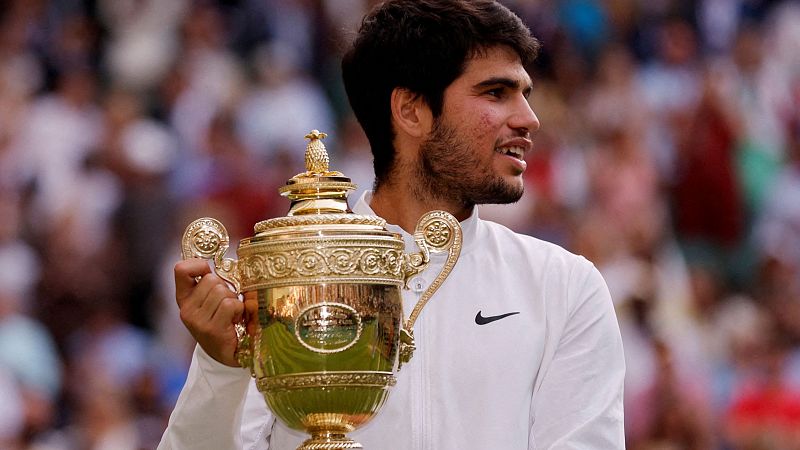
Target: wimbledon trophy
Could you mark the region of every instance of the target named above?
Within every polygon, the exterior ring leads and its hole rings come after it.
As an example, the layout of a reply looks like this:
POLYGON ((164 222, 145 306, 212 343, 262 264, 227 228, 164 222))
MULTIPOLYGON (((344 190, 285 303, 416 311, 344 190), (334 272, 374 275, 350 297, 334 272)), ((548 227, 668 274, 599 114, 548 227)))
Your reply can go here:
POLYGON ((255 235, 239 242, 236 260, 224 257, 229 244, 228 233, 219 221, 211 218, 198 219, 188 226, 182 238, 183 258, 197 257, 214 260, 216 273, 244 296, 245 320, 236 326, 239 343, 236 355, 241 366, 249 369, 272 412, 289 427, 312 434, 297 450, 363 448, 345 435, 369 421, 379 410, 396 380, 393 374, 411 358, 414 348, 413 325, 420 311, 451 271, 461 250, 461 230, 457 219, 443 211, 430 211, 419 220, 414 235, 419 252, 405 252, 401 235, 385 230, 386 221, 376 216, 352 214, 347 203, 347 193, 355 188, 348 177, 328 169, 328 156, 321 140, 326 135, 315 130, 309 134, 305 157, 307 171, 293 177, 278 191, 292 201, 288 215, 259 222, 254 227, 255 235), (410 277, 426 268, 430 253, 448 252, 444 268, 418 302, 408 319, 403 321, 401 289, 410 277))

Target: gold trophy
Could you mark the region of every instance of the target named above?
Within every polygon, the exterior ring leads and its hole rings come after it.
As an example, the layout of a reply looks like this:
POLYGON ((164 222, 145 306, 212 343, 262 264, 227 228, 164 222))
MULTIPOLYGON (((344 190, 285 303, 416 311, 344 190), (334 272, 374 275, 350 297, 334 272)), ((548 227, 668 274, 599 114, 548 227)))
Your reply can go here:
POLYGON ((249 369, 272 412, 289 427, 312 435, 297 450, 337 450, 363 447, 345 435, 371 420, 382 406, 402 364, 409 361, 414 349, 413 324, 424 306, 452 270, 461 250, 461 227, 451 214, 439 210, 426 213, 419 221, 413 237, 420 251, 406 253, 401 235, 387 231, 382 217, 352 214, 347 203, 347 194, 356 186, 340 172, 330 171, 328 156, 321 139, 327 135, 314 130, 309 134, 305 157, 307 171, 294 176, 278 191, 292 201, 288 215, 259 222, 254 227, 255 235, 239 242, 236 260, 225 257, 230 237, 221 223, 212 218, 201 218, 189 224, 182 238, 183 257, 213 259, 216 273, 244 297, 245 320, 236 326, 239 343, 236 355, 241 366, 249 369), (404 322, 400 289, 427 266, 431 253, 448 252, 444 267, 404 322))

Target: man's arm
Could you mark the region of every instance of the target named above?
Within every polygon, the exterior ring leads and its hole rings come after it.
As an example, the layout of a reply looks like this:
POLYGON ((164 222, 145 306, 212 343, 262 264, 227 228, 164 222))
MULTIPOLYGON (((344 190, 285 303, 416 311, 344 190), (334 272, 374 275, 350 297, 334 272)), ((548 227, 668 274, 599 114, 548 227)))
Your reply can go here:
POLYGON ((221 279, 213 274, 205 261, 197 259, 180 261, 175 267, 176 297, 183 323, 199 343, 194 353, 186 382, 170 417, 168 426, 159 445, 158 450, 209 449, 267 449, 267 442, 265 430, 271 428, 271 417, 260 394, 256 390, 247 371, 238 366, 235 357, 237 339, 233 324, 240 320, 244 309, 242 303, 221 279))
POLYGON ((624 449, 623 398, 623 386, 625 369, 622 342, 614 309, 606 284, 597 270, 586 261, 574 270, 567 297, 566 323, 552 358, 534 391, 534 399, 529 443, 531 449, 624 449))
POLYGON ((271 426, 272 419, 260 395, 256 390, 247 371, 223 365, 209 357, 199 345, 195 350, 186 383, 181 392, 157 450, 196 450, 242 449, 265 450, 269 447, 263 429, 271 426), (258 397, 252 398, 251 389, 258 397))

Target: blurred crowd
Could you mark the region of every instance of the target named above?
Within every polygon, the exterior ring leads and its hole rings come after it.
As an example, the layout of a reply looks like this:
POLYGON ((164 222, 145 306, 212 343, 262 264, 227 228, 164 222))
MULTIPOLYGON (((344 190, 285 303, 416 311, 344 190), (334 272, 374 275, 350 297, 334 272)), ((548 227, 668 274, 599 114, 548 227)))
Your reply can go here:
MULTIPOLYGON (((302 169, 304 135, 311 129, 325 130, 333 168, 353 178, 363 191, 372 185, 371 157, 366 139, 349 111, 339 75, 340 53, 371 0, 2 0, 0 10, 0 450, 134 450, 155 448, 185 376, 194 342, 178 320, 171 268, 180 255, 180 234, 191 219, 209 215, 225 222, 234 242, 251 234, 254 222, 285 214, 289 205, 276 188, 302 169)), ((627 359, 626 434, 631 450, 703 449, 800 450, 800 2, 758 0, 506 0, 544 44, 533 71, 535 87, 531 102, 543 125, 528 161, 525 197, 515 205, 482 207, 479 214, 522 232, 557 243, 592 260, 606 277, 618 312, 627 359)))

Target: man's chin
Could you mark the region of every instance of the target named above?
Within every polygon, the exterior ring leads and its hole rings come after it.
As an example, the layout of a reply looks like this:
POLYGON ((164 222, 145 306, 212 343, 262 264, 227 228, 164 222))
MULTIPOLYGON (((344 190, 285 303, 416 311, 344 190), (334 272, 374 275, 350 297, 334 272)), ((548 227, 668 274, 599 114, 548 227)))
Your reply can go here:
POLYGON ((504 185, 502 189, 494 189, 489 191, 474 204, 510 204, 515 203, 520 200, 524 193, 524 188, 522 185, 516 186, 508 185, 504 185))
POLYGON ((518 195, 511 196, 499 198, 497 200, 490 202, 486 202, 486 204, 512 204, 517 202, 521 199, 522 195, 521 193, 518 195))

